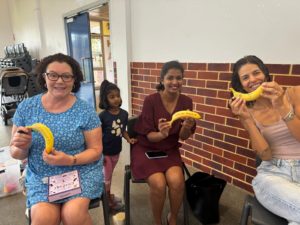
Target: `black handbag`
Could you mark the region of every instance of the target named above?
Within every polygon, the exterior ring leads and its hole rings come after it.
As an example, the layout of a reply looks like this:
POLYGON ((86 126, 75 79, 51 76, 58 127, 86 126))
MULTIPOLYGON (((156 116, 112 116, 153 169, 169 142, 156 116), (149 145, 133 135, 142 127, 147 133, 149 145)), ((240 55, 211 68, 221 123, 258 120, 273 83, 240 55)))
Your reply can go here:
POLYGON ((186 172, 189 177, 185 182, 187 199, 191 209, 194 215, 203 225, 215 223, 218 223, 220 219, 219 212, 219 200, 224 189, 226 185, 226 181, 222 179, 214 177, 215 176, 202 172, 196 172, 191 176, 185 167, 186 172))

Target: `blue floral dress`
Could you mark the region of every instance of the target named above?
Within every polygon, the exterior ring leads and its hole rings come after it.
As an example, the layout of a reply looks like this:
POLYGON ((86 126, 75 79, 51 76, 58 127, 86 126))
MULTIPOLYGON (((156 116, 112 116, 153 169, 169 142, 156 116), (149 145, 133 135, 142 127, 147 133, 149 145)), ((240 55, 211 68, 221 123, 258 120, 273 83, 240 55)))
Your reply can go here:
MULTIPOLYGON (((71 155, 77 154, 85 150, 85 143, 83 131, 87 131, 101 126, 100 121, 94 109, 86 102, 78 98, 71 108, 62 113, 50 113, 45 110, 41 101, 42 94, 41 94, 25 100, 19 104, 13 119, 14 126, 27 126, 38 122, 47 125, 51 130, 54 136, 54 148, 71 155)), ((37 132, 32 132, 32 144, 29 150, 27 172, 26 176, 27 202, 27 208, 39 202, 48 202, 48 190, 47 177, 57 175, 74 170, 78 170, 79 174, 82 191, 81 193, 55 202, 60 203, 65 202, 72 198, 79 197, 86 197, 91 199, 99 197, 102 192, 103 175, 102 172, 102 159, 92 163, 83 165, 67 166, 55 166, 45 163, 42 158, 42 154, 45 146, 43 137, 37 132)))

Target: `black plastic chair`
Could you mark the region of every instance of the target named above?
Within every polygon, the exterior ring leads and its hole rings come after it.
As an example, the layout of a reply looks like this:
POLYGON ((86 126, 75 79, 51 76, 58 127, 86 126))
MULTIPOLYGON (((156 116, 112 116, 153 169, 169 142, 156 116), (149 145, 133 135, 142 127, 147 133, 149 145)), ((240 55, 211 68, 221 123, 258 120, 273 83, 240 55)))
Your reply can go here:
MULTIPOLYGON (((286 225, 288 224, 287 220, 276 215, 271 212, 262 206, 255 197, 251 195, 247 195, 245 199, 241 218, 240 225, 247 225, 250 216, 252 224, 257 225, 286 225)), ((256 157, 256 167, 260 166, 261 161, 260 157, 256 157)))
MULTIPOLYGON (((146 180, 142 179, 142 180, 135 179, 132 175, 130 165, 125 165, 124 184, 124 193, 125 213, 125 225, 130 225, 130 179, 132 183, 146 183, 146 180)), ((133 117, 129 118, 127 126, 127 130, 130 137, 132 138, 137 136, 133 128, 138 119, 138 116, 133 117)), ((183 206, 184 219, 184 223, 185 225, 189 225, 189 220, 188 213, 189 207, 187 202, 186 195, 184 195, 183 206)), ((130 145, 130 149, 131 151, 131 147, 130 145)), ((183 165, 185 167, 184 162, 183 165)))
MULTIPOLYGON (((105 185, 103 182, 103 191, 101 197, 93 199, 90 201, 89 208, 90 209, 96 208, 100 206, 100 201, 102 201, 103 212, 104 220, 104 225, 110 225, 109 210, 108 198, 107 194, 105 190, 105 185)), ((31 213, 29 208, 28 218, 29 222, 29 225, 31 225, 31 213)))

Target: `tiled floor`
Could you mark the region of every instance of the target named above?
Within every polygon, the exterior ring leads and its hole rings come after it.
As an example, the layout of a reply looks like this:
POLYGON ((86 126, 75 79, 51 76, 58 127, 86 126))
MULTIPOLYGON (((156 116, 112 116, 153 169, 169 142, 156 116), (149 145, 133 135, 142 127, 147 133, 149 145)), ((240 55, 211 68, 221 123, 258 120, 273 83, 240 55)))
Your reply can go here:
MULTIPOLYGON (((238 188, 228 184, 225 189, 220 200, 220 210, 221 216, 219 225, 238 225, 240 217, 244 199, 246 192, 238 188)), ((148 198, 148 188, 146 184, 131 184, 131 225, 153 225, 151 216, 150 205, 148 198)), ((0 225, 21 225, 28 224, 24 214, 25 210, 25 197, 21 193, 8 197, 0 198, 0 225)), ((124 143, 124 145, 120 160, 115 171, 113 179, 113 190, 116 195, 122 196, 123 192, 124 165, 129 162, 129 150, 128 145, 124 143)), ((11 125, 5 127, 0 121, 0 146, 5 146, 9 144, 11 125)), ((98 208, 90 210, 94 224, 97 225, 103 225, 102 208, 98 208)), ((195 219, 190 212, 190 225, 196 225, 201 224, 195 219)), ((182 212, 178 219, 178 225, 183 224, 182 219, 182 212)), ((167 215, 168 209, 168 204, 166 203, 164 214, 167 215)), ((195 171, 190 168, 191 172, 195 171)), ((165 223, 165 216, 163 218, 165 223)))

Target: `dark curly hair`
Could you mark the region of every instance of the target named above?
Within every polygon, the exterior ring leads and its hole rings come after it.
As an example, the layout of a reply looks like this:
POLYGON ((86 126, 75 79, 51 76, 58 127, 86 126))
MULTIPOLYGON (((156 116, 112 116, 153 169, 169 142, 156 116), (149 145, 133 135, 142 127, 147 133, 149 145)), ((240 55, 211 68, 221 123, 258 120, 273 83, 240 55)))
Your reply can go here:
POLYGON ((156 87, 157 91, 163 91, 164 89, 164 84, 163 86, 162 81, 170 69, 177 69, 181 71, 183 77, 184 72, 184 68, 183 67, 178 61, 174 60, 172 61, 166 62, 163 66, 161 70, 160 77, 160 81, 158 85, 156 87))
POLYGON ((58 54, 51 55, 44 58, 40 62, 35 69, 35 73, 37 74, 38 83, 42 89, 46 91, 47 90, 46 83, 45 79, 43 74, 46 72, 48 65, 54 62, 65 63, 66 63, 72 68, 72 72, 74 77, 74 85, 72 91, 72 92, 76 93, 80 89, 81 83, 79 82, 83 81, 83 76, 79 63, 74 59, 71 56, 65 55, 61 53, 56 53, 58 54))
MULTIPOLYGON (((101 83, 100 88, 100 95, 99 108, 102 109, 108 110, 110 107, 107 96, 110 92, 115 90, 119 92, 120 94, 120 90, 118 86, 117 85, 106 80, 105 80, 101 83)), ((122 98, 120 103, 119 108, 122 104, 122 98)))

